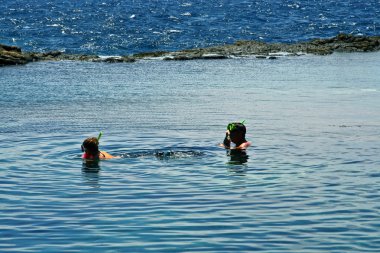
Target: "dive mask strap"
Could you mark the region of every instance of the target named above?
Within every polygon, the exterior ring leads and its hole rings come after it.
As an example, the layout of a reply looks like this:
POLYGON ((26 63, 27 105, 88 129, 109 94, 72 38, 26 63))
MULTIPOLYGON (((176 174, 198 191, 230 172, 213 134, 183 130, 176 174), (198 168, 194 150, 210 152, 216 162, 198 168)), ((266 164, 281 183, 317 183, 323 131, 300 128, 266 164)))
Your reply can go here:
MULTIPOLYGON (((99 145, 99 141, 103 134, 103 133, 101 130, 97 138, 98 142, 99 145)), ((85 152, 85 149, 82 143, 81 148, 82 152, 85 152)))
MULTIPOLYGON (((236 129, 236 127, 237 127, 235 123, 229 123, 227 127, 227 130, 231 131, 230 132, 236 129)), ((243 126, 245 122, 245 121, 246 120, 244 120, 240 122, 243 126)))

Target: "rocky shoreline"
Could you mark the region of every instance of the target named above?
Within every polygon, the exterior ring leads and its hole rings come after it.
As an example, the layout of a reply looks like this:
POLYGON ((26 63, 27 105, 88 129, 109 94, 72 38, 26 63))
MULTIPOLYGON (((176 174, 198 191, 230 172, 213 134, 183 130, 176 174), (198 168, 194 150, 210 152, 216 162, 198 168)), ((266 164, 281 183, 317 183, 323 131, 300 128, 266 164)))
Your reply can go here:
POLYGON ((335 52, 371 52, 380 50, 380 36, 356 36, 344 34, 340 34, 335 37, 327 39, 317 39, 306 42, 295 43, 291 44, 281 43, 268 43, 256 41, 239 41, 231 45, 225 45, 206 48, 201 48, 169 52, 162 51, 158 52, 139 53, 134 55, 115 57, 102 57, 95 55, 82 55, 66 54, 59 51, 55 51, 43 53, 29 52, 22 52, 21 48, 13 46, 0 45, 0 66, 17 65, 22 65, 30 62, 45 61, 59 61, 64 60, 79 61, 102 62, 114 63, 123 62, 134 62, 138 60, 147 59, 178 60, 213 59, 225 59, 233 57, 239 57, 254 56, 258 58, 275 59, 280 55, 289 55, 294 56, 306 54, 325 55, 331 54, 335 52))

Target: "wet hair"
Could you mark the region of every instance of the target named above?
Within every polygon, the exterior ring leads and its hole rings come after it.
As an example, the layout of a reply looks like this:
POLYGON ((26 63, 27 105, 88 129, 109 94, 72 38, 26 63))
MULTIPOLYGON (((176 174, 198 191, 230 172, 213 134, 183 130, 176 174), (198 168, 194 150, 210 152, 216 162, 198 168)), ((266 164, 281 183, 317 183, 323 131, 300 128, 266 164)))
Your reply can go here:
POLYGON ((99 142, 97 138, 95 137, 89 137, 83 141, 82 147, 82 151, 85 151, 91 154, 92 155, 97 156, 99 152, 99 142))
POLYGON ((231 133, 238 132, 239 132, 243 134, 244 137, 246 133, 246 129, 245 125, 239 122, 232 122, 234 123, 229 123, 227 127, 227 131, 228 129, 231 133))

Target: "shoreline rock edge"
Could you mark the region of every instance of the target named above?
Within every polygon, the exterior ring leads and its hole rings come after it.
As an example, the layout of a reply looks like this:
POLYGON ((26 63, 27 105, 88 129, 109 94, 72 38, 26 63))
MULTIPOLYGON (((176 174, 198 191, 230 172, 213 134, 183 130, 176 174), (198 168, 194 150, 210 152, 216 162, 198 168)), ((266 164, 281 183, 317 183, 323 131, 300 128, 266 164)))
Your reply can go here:
POLYGON ((289 44, 283 43, 268 43, 257 41, 237 41, 236 43, 205 48, 199 48, 169 52, 165 51, 139 53, 131 55, 116 57, 102 57, 95 55, 66 54, 59 51, 52 51, 43 53, 31 52, 23 52, 19 47, 0 44, 0 66, 19 65, 23 65, 31 62, 44 61, 56 61, 65 60, 78 61, 101 62, 113 63, 132 62, 145 59, 160 59, 168 61, 198 60, 196 59, 208 60, 225 59, 235 57, 256 56, 257 58, 276 59, 276 54, 283 53, 290 56, 295 56, 304 54, 327 55, 337 52, 369 52, 380 51, 380 36, 357 36, 346 34, 339 34, 333 38, 323 39, 315 39, 305 42, 293 43, 289 44))

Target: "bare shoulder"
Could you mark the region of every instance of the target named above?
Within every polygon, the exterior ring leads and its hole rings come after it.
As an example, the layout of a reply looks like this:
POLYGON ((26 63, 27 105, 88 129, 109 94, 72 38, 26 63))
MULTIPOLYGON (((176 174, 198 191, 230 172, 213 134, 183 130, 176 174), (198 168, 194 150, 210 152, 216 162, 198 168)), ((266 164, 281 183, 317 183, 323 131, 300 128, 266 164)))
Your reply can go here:
POLYGON ((240 146, 236 147, 236 149, 246 149, 251 146, 251 142, 247 141, 247 142, 241 144, 240 146))

